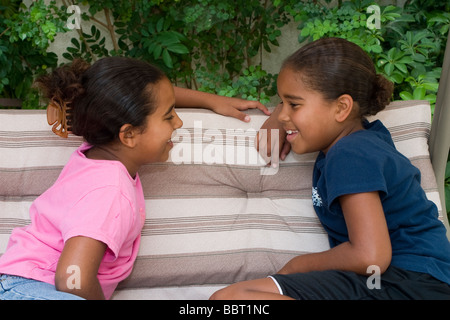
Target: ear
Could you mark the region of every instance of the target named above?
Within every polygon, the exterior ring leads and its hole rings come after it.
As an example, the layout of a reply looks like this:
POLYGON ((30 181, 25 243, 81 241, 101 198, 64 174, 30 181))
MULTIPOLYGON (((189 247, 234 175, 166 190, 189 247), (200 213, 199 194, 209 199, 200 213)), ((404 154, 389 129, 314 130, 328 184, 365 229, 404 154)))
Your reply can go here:
POLYGON ((344 122, 348 117, 351 113, 354 107, 354 103, 353 99, 350 95, 346 94, 342 94, 336 101, 337 104, 336 109, 335 118, 337 122, 344 122))
POLYGON ((134 148, 137 142, 137 129, 133 126, 130 124, 125 124, 120 128, 119 135, 119 139, 122 144, 130 148, 134 148))

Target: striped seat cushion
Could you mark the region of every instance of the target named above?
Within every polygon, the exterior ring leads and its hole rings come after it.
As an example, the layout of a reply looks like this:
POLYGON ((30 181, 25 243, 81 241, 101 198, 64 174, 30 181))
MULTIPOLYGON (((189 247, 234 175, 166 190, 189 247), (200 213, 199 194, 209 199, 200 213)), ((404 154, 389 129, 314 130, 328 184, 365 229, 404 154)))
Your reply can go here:
MULTIPOLYGON (((256 111, 250 111, 252 122, 246 123, 199 109, 178 109, 178 113, 185 124, 173 139, 175 144, 168 162, 146 165, 140 171, 147 207, 146 222, 142 231, 141 246, 132 275, 120 284, 119 289, 197 285, 202 284, 227 284, 242 280, 264 277, 279 270, 286 262, 296 255, 328 249, 327 237, 314 212, 311 199, 312 171, 316 154, 296 155, 292 153, 275 168, 267 168, 263 158, 254 151, 254 135, 267 117, 256 111)), ((29 224, 28 210, 33 200, 53 183, 72 152, 81 144, 81 138, 71 136, 66 141, 54 135, 46 123, 45 112, 0 110, 0 253, 4 252, 11 229, 29 224)), ((430 107, 423 101, 393 102, 378 116, 391 131, 396 147, 422 171, 422 184, 430 199, 440 205, 434 174, 430 162, 427 143, 430 129, 430 107)))

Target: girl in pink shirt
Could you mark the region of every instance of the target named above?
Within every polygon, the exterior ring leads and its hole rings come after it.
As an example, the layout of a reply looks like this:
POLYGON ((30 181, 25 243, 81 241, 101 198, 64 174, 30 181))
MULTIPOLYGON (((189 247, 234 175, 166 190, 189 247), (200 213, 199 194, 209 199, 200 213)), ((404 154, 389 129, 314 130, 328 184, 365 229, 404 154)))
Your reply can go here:
POLYGON ((173 145, 171 138, 173 131, 182 126, 182 122, 175 111, 175 100, 185 106, 204 106, 220 113, 248 121, 240 110, 257 107, 267 114, 267 109, 259 103, 221 97, 173 87, 166 76, 158 69, 144 62, 127 58, 112 57, 99 60, 91 66, 80 60, 57 69, 51 74, 42 77, 36 82, 50 102, 47 112, 55 133, 66 138, 69 132, 83 137, 85 141, 72 155, 54 185, 34 201, 30 209, 31 225, 15 229, 10 238, 6 252, 0 258, 0 299, 109 299, 118 283, 130 274, 139 248, 140 234, 145 218, 145 203, 138 171, 143 164, 166 161, 173 145))

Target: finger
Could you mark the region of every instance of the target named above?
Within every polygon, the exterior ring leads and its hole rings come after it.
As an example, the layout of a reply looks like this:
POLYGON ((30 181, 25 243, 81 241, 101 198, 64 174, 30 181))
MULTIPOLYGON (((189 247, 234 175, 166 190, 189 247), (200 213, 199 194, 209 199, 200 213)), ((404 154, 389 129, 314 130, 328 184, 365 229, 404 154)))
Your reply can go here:
POLYGON ((265 129, 261 129, 257 134, 258 139, 257 142, 257 149, 260 155, 266 160, 270 160, 271 156, 271 139, 270 130, 265 129))
POLYGON ((264 105, 261 102, 257 101, 245 100, 241 100, 240 102, 244 101, 244 103, 242 104, 236 105, 236 108, 240 110, 253 109, 257 109, 261 110, 264 114, 269 115, 271 114, 270 110, 264 105))
POLYGON ((256 149, 258 152, 259 150, 259 133, 258 131, 255 138, 255 143, 254 141, 256 149))
POLYGON ((280 155, 280 159, 284 161, 286 157, 289 153, 291 149, 291 144, 287 141, 286 140, 282 147, 280 155))
POLYGON ((251 118, 251 117, 243 112, 240 111, 234 108, 231 108, 228 115, 231 117, 235 118, 244 122, 250 122, 251 118))
POLYGON ((271 115, 271 113, 269 109, 261 103, 258 102, 257 107, 259 109, 265 114, 267 115, 271 115))

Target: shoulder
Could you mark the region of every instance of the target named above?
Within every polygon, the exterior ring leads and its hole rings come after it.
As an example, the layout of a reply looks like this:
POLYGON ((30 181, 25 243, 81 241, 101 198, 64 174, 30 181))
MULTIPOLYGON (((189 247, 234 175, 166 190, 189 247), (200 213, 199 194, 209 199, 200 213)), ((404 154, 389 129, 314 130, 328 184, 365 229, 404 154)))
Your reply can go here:
POLYGON ((337 185, 341 185, 344 180, 346 185, 353 184, 359 186, 378 184, 378 188, 385 189, 386 185, 385 179, 390 175, 391 170, 402 157, 397 150, 396 150, 389 132, 379 120, 372 123, 365 123, 365 130, 360 130, 340 139, 334 146, 330 148, 324 159, 323 170, 325 178, 337 185))
POLYGON ((394 145, 391 135, 385 126, 378 120, 371 123, 365 122, 365 129, 353 133, 339 140, 329 151, 326 157, 328 161, 330 159, 334 160, 342 158, 346 161, 356 161, 365 160, 371 162, 373 162, 385 157, 394 157, 399 154, 394 145))
POLYGON ((136 184, 136 180, 131 177, 123 164, 119 161, 101 160, 93 160, 86 157, 84 152, 90 148, 89 144, 83 143, 73 154, 57 181, 57 183, 64 184, 72 184, 75 189, 79 189, 87 191, 105 187, 115 187, 120 188, 132 187, 136 184))
POLYGON ((89 205, 90 202, 97 203, 101 203, 102 205, 113 204, 119 200, 124 204, 128 202, 132 206, 136 200, 136 194, 141 190, 139 178, 134 179, 130 177, 125 167, 120 162, 114 161, 97 161, 88 159, 83 155, 79 153, 80 149, 74 152, 74 153, 53 185, 43 194, 39 197, 38 201, 41 205, 50 206, 57 206, 69 212, 73 207, 79 207, 83 204, 89 205))

